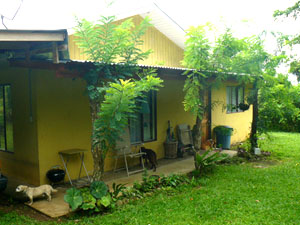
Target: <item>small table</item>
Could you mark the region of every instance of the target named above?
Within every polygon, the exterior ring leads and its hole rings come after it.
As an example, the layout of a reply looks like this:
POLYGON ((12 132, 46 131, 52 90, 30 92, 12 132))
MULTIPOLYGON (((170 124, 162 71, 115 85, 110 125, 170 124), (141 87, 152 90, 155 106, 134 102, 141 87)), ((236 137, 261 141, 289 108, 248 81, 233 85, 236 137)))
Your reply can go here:
POLYGON ((78 178, 79 180, 82 168, 83 167, 85 171, 89 181, 91 181, 84 163, 84 153, 88 151, 84 149, 70 149, 68 150, 60 151, 59 154, 62 161, 68 177, 70 183, 73 187, 73 184, 70 177, 67 167, 68 162, 70 157, 73 157, 79 155, 79 157, 81 161, 80 169, 78 178), (66 158, 66 162, 65 160, 66 158))

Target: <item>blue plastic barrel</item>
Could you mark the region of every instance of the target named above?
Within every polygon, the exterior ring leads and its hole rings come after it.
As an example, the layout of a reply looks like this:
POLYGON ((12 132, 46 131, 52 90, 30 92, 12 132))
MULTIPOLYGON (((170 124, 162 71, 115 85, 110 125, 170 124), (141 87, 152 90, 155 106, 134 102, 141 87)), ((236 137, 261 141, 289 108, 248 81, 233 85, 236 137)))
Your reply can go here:
POLYGON ((221 148, 224 149, 230 149, 231 140, 231 136, 232 134, 233 128, 228 126, 218 126, 214 128, 214 132, 216 136, 216 146, 221 148))

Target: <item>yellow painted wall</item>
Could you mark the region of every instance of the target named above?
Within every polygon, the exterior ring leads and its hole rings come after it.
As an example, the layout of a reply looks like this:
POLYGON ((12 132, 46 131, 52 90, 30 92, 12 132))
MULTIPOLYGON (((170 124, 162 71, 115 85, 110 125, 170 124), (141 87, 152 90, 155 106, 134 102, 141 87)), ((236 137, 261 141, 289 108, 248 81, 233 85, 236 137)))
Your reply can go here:
POLYGON ((176 136, 176 126, 183 123, 188 124, 192 127, 195 123, 195 119, 193 115, 188 112, 185 112, 183 106, 182 102, 184 97, 183 88, 184 80, 164 80, 164 87, 160 89, 157 95, 157 131, 158 141, 155 143, 149 143, 149 147, 154 148, 152 149, 157 149, 158 154, 158 158, 164 157, 163 143, 166 139, 166 131, 168 127, 168 121, 169 119, 174 130, 176 136))
MULTIPOLYGON (((219 125, 225 125, 233 127, 234 130, 233 135, 231 138, 231 144, 243 141, 248 137, 250 132, 252 119, 252 104, 249 109, 243 112, 230 113, 226 113, 226 86, 235 86, 238 84, 234 83, 227 82, 219 88, 212 89, 212 102, 221 102, 220 104, 216 104, 212 111, 212 128, 219 125)), ((249 91, 249 88, 245 88, 245 97, 249 91)))
MULTIPOLYGON (((62 165, 58 152, 62 150, 73 148, 82 148, 90 150, 90 143, 91 125, 88 102, 87 96, 83 95, 84 91, 84 82, 78 80, 73 81, 67 78, 56 78, 53 72, 39 71, 34 72, 40 76, 37 76, 37 101, 38 140, 40 168, 40 179, 42 184, 48 182, 45 176, 46 172, 54 165, 62 165)), ((157 96, 157 133, 158 139, 154 142, 146 143, 145 146, 154 149, 157 153, 158 158, 164 157, 163 143, 166 139, 167 121, 170 120, 173 127, 181 123, 186 123, 193 125, 194 121, 193 116, 183 110, 182 102, 183 98, 183 94, 182 90, 184 81, 180 80, 165 80, 164 87, 159 90, 157 96)), ((79 167, 79 160, 75 158, 69 162, 68 166, 72 179, 78 177, 79 167)), ((115 160, 112 154, 108 154, 104 170, 108 171, 113 169, 115 160)), ((90 151, 86 155, 85 162, 89 171, 93 171, 93 163, 90 151)), ((124 164, 121 159, 119 164, 124 164)))
MULTIPOLYGON (((40 75, 37 78, 37 107, 38 137, 38 141, 40 168, 40 177, 41 183, 47 182, 46 173, 52 166, 59 165, 63 166, 60 158, 58 152, 64 150, 75 148, 87 149, 90 153, 90 147, 91 125, 89 110, 88 99, 86 95, 84 95, 84 82, 79 79, 73 81, 68 78, 57 78, 53 72, 48 72, 45 70, 40 70, 35 73, 40 75)), ((69 159, 68 167, 72 178, 76 178, 79 173, 79 157, 69 159)), ((91 153, 86 154, 86 160, 85 160, 88 171, 92 171, 93 164, 92 166, 91 153)))
MULTIPOLYGON (((39 178, 39 163, 38 159, 37 136, 35 113, 36 105, 34 91, 33 89, 32 103, 33 121, 30 120, 29 88, 28 69, 17 69, 9 67, 7 62, 0 62, 0 84, 11 84, 12 96, 13 131, 14 147, 14 153, 9 153, 0 151, 0 159, 2 163, 2 171, 4 175, 8 176, 8 178, 13 177, 18 180, 27 182, 33 184, 38 185, 40 181, 39 178)), ((34 90, 35 77, 33 75, 32 80, 32 85, 34 90)))
MULTIPOLYGON (((149 57, 149 58, 144 61, 138 62, 146 65, 157 65, 163 62, 162 66, 178 67, 182 67, 179 61, 183 60, 183 50, 154 27, 152 25, 147 31, 143 38, 144 44, 141 48, 144 51, 151 49, 154 51, 149 57)), ((74 60, 87 60, 87 57, 82 54, 82 50, 77 47, 74 40, 74 35, 69 35, 69 48, 70 58, 74 60)), ((132 17, 134 23, 139 24, 142 20, 141 16, 136 15, 132 17)), ((120 21, 117 22, 120 23, 120 21)))

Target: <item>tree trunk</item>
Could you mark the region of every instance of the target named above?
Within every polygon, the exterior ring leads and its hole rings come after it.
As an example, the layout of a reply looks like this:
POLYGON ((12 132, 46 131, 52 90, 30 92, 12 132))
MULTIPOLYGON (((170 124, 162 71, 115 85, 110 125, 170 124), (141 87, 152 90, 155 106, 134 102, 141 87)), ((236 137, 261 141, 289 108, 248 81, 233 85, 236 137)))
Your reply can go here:
POLYGON ((99 146, 92 146, 92 150, 91 148, 92 154, 94 165, 93 169, 94 168, 93 172, 92 181, 98 181, 102 180, 103 175, 104 171, 104 162, 105 158, 99 146))
POLYGON ((257 140, 257 133, 258 115, 258 94, 257 81, 254 82, 254 88, 253 86, 254 91, 253 98, 253 112, 252 116, 253 118, 251 128, 250 138, 251 148, 251 152, 254 153, 254 148, 256 148, 258 147, 257 140))
POLYGON ((196 119, 196 123, 193 127, 192 133, 193 135, 193 140, 194 146, 197 151, 201 149, 202 129, 202 121, 204 116, 204 112, 205 106, 204 107, 205 101, 204 103, 205 95, 204 97, 205 91, 200 89, 199 94, 201 105, 200 107, 199 105, 199 114, 196 119))
POLYGON ((93 172, 92 181, 98 181, 102 180, 103 175, 104 171, 104 167, 105 155, 104 153, 98 144, 94 144, 98 142, 97 141, 96 137, 94 134, 95 130, 94 127, 95 122, 98 118, 98 115, 100 107, 100 101, 89 99, 90 101, 90 111, 92 123, 92 128, 91 147, 91 151, 93 159, 94 166, 92 167, 94 168, 93 172))
POLYGON ((201 121, 197 115, 196 123, 193 127, 192 133, 194 146, 197 151, 201 149, 201 145, 202 131, 202 119, 201 121))

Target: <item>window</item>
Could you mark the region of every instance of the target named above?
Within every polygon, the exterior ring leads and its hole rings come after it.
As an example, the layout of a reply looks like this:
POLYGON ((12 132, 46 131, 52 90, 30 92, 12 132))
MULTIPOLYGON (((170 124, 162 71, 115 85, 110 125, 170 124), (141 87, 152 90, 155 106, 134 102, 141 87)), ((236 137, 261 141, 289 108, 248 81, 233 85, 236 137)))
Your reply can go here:
POLYGON ((152 91, 150 91, 147 95, 145 101, 141 102, 140 108, 139 112, 136 113, 134 118, 131 118, 129 122, 131 143, 136 143, 147 142, 156 140, 156 92, 152 91))
POLYGON ((239 106, 240 103, 244 103, 244 88, 242 87, 228 87, 226 88, 227 104, 227 113, 240 112, 244 111, 242 110, 240 110, 238 106, 239 106))

